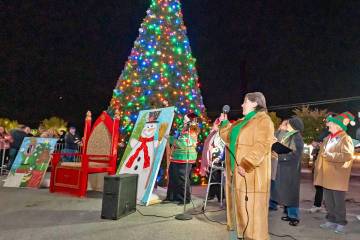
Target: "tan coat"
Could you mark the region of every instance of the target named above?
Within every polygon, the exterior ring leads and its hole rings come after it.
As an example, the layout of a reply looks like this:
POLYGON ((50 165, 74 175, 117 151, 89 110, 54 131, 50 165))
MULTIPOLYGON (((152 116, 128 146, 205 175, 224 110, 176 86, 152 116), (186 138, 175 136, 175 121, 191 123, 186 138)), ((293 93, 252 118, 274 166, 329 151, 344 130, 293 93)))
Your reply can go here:
POLYGON ((328 189, 332 190, 343 191, 348 191, 349 180, 351 171, 352 163, 353 165, 354 148, 351 137, 349 137, 344 131, 337 136, 337 143, 333 145, 327 150, 328 154, 324 156, 325 149, 329 141, 329 137, 325 138, 319 152, 318 157, 315 163, 314 180, 314 185, 321 186, 328 189))
MULTIPOLYGON (((274 126, 269 116, 264 112, 258 112, 240 131, 238 138, 237 136, 236 150, 235 154, 237 163, 235 166, 234 177, 234 194, 233 196, 231 181, 232 175, 230 165, 230 153, 226 152, 226 190, 227 212, 227 225, 230 230, 234 230, 233 220, 234 212, 236 217, 236 226, 238 237, 242 237, 243 232, 249 219, 249 222, 245 234, 245 238, 249 240, 265 240, 269 239, 268 228, 268 210, 270 189, 271 167, 271 147, 274 140, 274 126), (245 169, 247 186, 243 177, 237 172, 237 164, 245 169), (248 202, 245 201, 246 189, 247 187, 248 202), (247 205, 248 219, 245 205, 247 205), (235 197, 235 207, 233 199, 235 197)), ((227 145, 229 145, 231 129, 240 121, 227 125, 220 129, 220 135, 227 145)))

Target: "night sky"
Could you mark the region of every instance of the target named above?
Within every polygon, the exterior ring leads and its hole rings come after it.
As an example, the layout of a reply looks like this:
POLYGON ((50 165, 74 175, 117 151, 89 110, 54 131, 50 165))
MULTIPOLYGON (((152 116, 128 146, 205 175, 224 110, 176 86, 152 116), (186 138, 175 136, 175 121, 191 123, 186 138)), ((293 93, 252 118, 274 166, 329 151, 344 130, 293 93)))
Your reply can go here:
MULTIPOLYGON (((294 103, 356 96, 360 96, 360 1, 267 1, 215 0, 183 0, 181 3, 193 55, 197 60, 197 67, 205 106, 211 115, 220 111, 222 105, 228 104, 239 110, 244 92, 255 91, 264 91, 269 106, 294 103)), ((1 2, 3 23, 0 41, 1 51, 0 100, 0 117, 7 117, 37 127, 40 120, 55 115, 81 127, 86 111, 91 110, 97 115, 108 106, 113 89, 136 39, 140 25, 151 0, 65 1, 12 1, 1 2)), ((323 106, 336 111, 351 110, 354 114, 360 110, 360 101, 323 106)), ((281 111, 280 115, 289 114, 289 111, 281 111)))

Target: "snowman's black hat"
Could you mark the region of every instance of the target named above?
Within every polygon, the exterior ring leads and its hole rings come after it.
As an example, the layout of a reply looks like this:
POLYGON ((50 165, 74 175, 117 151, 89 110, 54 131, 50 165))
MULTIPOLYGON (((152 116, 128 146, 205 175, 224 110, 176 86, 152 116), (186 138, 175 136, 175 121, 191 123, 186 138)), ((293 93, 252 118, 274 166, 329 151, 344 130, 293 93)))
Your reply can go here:
POLYGON ((160 115, 161 111, 151 111, 153 112, 149 112, 148 117, 148 119, 146 123, 158 123, 159 121, 157 120, 160 115))

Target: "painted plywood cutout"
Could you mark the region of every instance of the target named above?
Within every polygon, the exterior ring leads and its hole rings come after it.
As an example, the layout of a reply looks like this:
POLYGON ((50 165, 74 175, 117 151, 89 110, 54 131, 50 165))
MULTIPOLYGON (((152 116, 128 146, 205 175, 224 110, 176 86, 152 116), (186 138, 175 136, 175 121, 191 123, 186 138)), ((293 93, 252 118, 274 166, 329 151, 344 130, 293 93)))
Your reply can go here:
POLYGON ((48 167, 50 160, 52 152, 53 153, 57 140, 52 138, 44 138, 26 137, 23 141, 19 151, 16 157, 8 176, 7 177, 4 184, 5 187, 26 187, 39 188, 48 167))
POLYGON ((122 158, 120 167, 118 170, 118 174, 128 173, 133 174, 139 174, 138 181, 137 198, 139 202, 147 206, 149 203, 164 152, 167 140, 164 136, 168 135, 170 131, 174 115, 174 107, 169 107, 167 108, 140 111, 138 118, 126 149, 122 158))

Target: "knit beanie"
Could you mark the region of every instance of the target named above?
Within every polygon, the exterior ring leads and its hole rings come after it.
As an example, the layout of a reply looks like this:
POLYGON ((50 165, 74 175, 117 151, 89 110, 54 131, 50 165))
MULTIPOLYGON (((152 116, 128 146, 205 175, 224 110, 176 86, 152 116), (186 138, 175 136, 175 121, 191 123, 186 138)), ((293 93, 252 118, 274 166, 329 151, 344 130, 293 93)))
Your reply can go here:
POLYGON ((293 129, 301 132, 304 130, 304 124, 301 118, 295 116, 291 118, 288 121, 288 122, 293 129))
POLYGON ((327 117, 327 121, 330 122, 332 122, 338 125, 345 131, 347 131, 347 126, 350 124, 352 126, 356 125, 355 124, 355 116, 348 111, 347 111, 332 117, 334 116, 331 116, 327 117))

